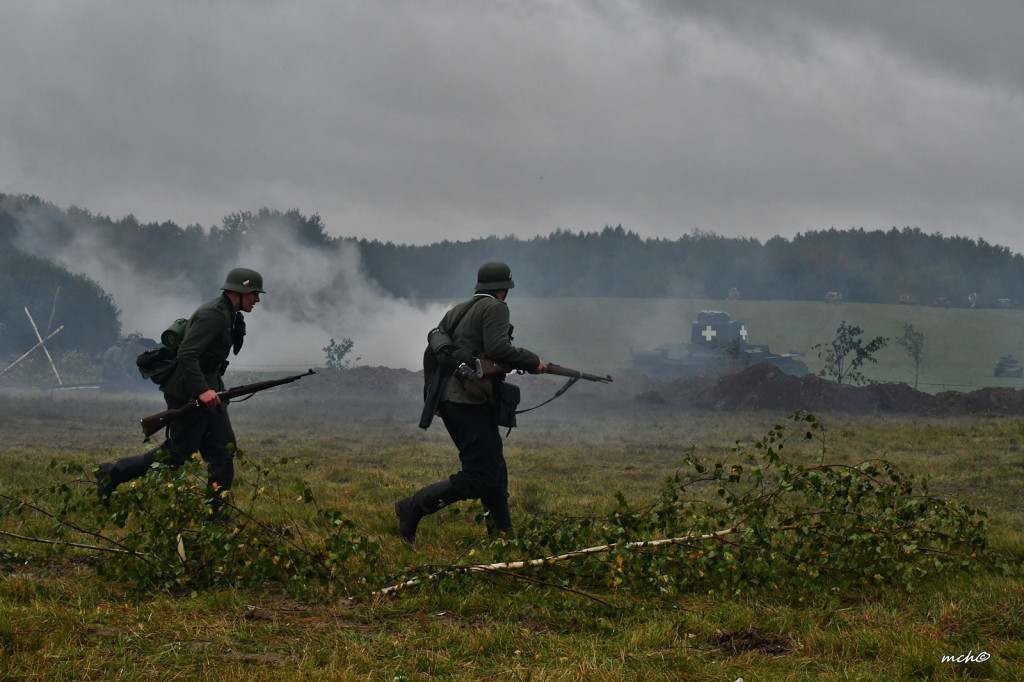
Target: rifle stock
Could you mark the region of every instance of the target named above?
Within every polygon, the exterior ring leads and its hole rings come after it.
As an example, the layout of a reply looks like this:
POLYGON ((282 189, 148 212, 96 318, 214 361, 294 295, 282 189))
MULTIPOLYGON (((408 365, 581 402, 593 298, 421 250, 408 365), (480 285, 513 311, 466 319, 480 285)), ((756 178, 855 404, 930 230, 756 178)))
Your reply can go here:
MULTIPOLYGON (((140 420, 145 437, 149 437, 169 424, 201 406, 200 401, 197 399, 180 408, 170 409, 145 417, 140 420)), ((218 393, 222 401, 254 393, 295 381, 301 378, 314 374, 314 370, 310 369, 305 373, 286 377, 280 379, 257 382, 232 388, 218 393)))
MULTIPOLYGON (((547 364, 546 374, 568 377, 574 379, 581 379, 589 381, 609 383, 613 381, 610 375, 602 376, 586 373, 573 369, 554 364, 547 364)), ((488 358, 476 358, 476 374, 477 378, 489 377, 507 374, 515 369, 504 366, 488 358)))

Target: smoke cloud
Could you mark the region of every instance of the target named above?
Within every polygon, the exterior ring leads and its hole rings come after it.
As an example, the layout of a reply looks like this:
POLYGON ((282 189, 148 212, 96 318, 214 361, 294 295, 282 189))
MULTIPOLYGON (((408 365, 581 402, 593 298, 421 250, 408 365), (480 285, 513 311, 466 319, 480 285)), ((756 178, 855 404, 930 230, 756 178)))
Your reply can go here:
POLYGON ((93 225, 84 220, 57 227, 40 214, 29 212, 24 215, 14 244, 18 250, 56 261, 70 271, 90 277, 109 293, 120 312, 123 334, 136 332, 155 340, 174 319, 188 317, 203 302, 217 296, 225 275, 232 267, 248 267, 261 272, 267 292, 246 319, 247 333, 244 349, 232 362, 233 369, 264 370, 300 369, 325 365, 325 348, 331 340, 352 339, 354 346, 346 358, 351 364, 420 369, 427 330, 436 325, 447 307, 440 304, 422 304, 392 296, 363 274, 358 246, 337 242, 334 249, 302 245, 293 239, 291 228, 283 222, 264 221, 243 238, 243 248, 223 260, 222 271, 209 273, 201 283, 183 273, 169 278, 141 270, 102 244, 93 225))

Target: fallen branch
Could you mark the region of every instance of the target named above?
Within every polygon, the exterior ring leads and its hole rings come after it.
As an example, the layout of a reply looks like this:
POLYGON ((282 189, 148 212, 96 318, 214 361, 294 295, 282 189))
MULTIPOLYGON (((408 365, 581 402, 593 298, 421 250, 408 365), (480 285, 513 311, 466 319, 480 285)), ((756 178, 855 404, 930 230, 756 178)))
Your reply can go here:
MULTIPOLYGON (((688 544, 693 542, 713 539, 737 532, 739 527, 732 527, 712 533, 656 540, 648 540, 600 545, 543 558, 510 562, 502 562, 461 567, 457 566, 450 567, 444 572, 501 572, 520 569, 530 566, 539 566, 561 562, 584 556, 597 554, 619 549, 639 549, 669 545, 688 544)), ((439 573, 434 573, 421 578, 416 578, 375 591, 374 595, 386 595, 404 588, 418 585, 423 579, 432 580, 438 577, 439 573)))
POLYGON ((78 548, 105 552, 129 554, 127 550, 116 548, 112 548, 61 541, 50 540, 25 536, 4 531, 0 531, 0 535, 31 542, 54 545, 61 545, 78 548))

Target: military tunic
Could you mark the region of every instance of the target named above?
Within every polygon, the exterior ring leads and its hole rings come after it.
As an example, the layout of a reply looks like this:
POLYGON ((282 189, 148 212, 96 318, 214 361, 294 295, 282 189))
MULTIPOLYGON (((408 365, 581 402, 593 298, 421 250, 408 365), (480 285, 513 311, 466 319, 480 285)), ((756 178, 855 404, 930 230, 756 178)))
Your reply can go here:
POLYGON ((234 316, 233 306, 226 293, 199 306, 189 320, 177 352, 177 366, 161 389, 166 395, 181 400, 190 401, 207 390, 224 391, 222 376, 233 342, 232 335, 234 316))
MULTIPOLYGON (((492 525, 498 530, 507 530, 512 526, 508 500, 508 483, 507 466, 503 453, 503 442, 494 418, 493 397, 494 379, 473 379, 465 385, 450 377, 438 411, 449 434, 459 451, 461 470, 448 478, 454 492, 443 496, 446 503, 462 499, 478 498, 490 512, 492 525)), ((469 361, 476 357, 486 357, 509 367, 528 371, 536 369, 540 361, 539 356, 531 351, 513 346, 509 310, 506 304, 489 293, 477 292, 473 298, 456 306, 445 315, 440 326, 447 331, 457 349, 454 355, 458 362, 469 361), (447 327, 469 308, 455 330, 447 327)))
MULTIPOLYGON (((510 314, 507 304, 490 294, 478 292, 474 297, 453 307, 443 318, 439 326, 447 331, 457 349, 453 355, 457 363, 469 362, 478 357, 486 357, 506 367, 528 371, 534 370, 540 362, 539 356, 531 351, 513 346, 511 333, 510 314), (464 314, 456 329, 451 328, 452 323, 464 314)), ((465 404, 479 404, 490 402, 494 384, 489 378, 472 381, 473 386, 467 387, 456 380, 448 380, 442 400, 465 404)))
MULTIPOLYGON (((221 493, 231 488, 234 473, 233 462, 236 440, 228 414, 226 401, 215 407, 194 409, 167 426, 167 441, 146 453, 122 458, 111 465, 103 465, 103 475, 108 476, 113 486, 143 476, 156 461, 161 460, 173 466, 182 466, 198 451, 208 468, 208 480, 212 490, 211 507, 216 515, 223 506, 221 493)), ((198 396, 208 390, 224 391, 222 375, 227 365, 227 358, 233 347, 232 334, 236 316, 232 303, 226 293, 198 307, 187 323, 177 354, 177 364, 166 382, 161 386, 168 409, 178 409, 197 400, 198 396)))

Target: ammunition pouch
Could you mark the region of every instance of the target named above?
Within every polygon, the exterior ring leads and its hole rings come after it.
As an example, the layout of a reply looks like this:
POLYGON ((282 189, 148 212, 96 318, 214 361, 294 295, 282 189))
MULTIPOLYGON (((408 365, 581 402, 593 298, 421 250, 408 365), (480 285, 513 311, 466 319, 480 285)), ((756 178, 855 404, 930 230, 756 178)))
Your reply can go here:
POLYGON ((504 381, 495 382, 493 397, 494 403, 493 420, 496 425, 510 429, 516 426, 516 410, 520 402, 520 390, 518 386, 504 381))

